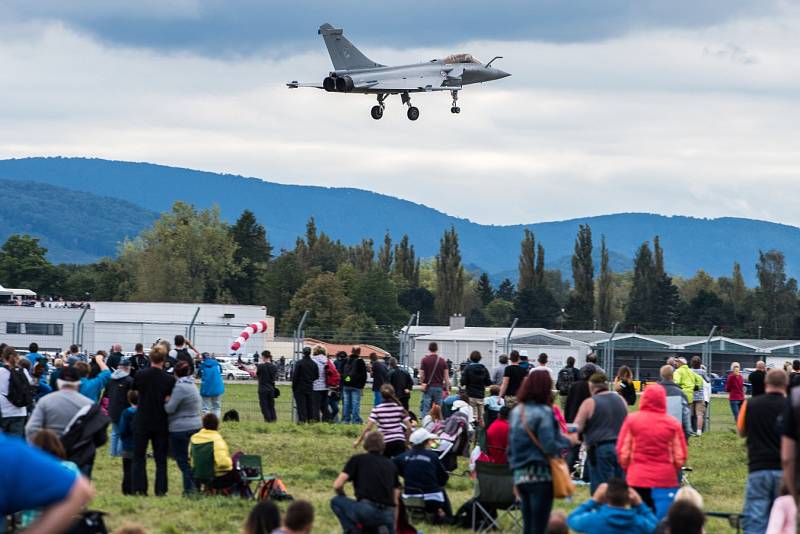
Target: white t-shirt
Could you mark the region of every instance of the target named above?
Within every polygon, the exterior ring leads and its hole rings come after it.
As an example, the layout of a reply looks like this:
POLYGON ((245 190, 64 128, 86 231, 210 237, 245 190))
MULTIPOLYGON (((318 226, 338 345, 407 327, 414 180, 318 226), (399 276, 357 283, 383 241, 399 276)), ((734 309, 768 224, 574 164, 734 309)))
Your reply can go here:
POLYGON ((556 377, 554 371, 548 367, 546 366, 537 365, 533 367, 532 366, 529 372, 536 372, 547 371, 550 375, 551 379, 554 383, 553 388, 555 385, 555 381, 556 377))
MULTIPOLYGON (((8 417, 23 417, 27 416, 27 407, 17 407, 7 400, 7 396, 9 391, 10 371, 5 367, 0 367, 0 412, 3 418, 8 417)), ((26 370, 24 370, 25 375, 29 382, 31 382, 31 378, 26 370)))

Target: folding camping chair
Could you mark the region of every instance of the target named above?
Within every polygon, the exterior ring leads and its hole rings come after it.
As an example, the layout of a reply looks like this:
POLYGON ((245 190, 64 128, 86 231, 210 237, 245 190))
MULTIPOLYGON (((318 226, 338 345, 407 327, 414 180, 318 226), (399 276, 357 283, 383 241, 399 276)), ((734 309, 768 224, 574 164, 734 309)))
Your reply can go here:
POLYGON ((259 485, 266 481, 263 471, 262 457, 258 455, 247 455, 241 454, 237 460, 237 464, 242 485, 246 488, 247 496, 254 498, 258 489, 259 485), (254 493, 250 488, 250 482, 255 482, 257 490, 254 493))
POLYGON ((493 529, 501 530, 500 521, 507 516, 514 522, 515 528, 522 529, 521 514, 515 514, 520 508, 513 490, 514 482, 512 473, 508 465, 483 462, 477 462, 475 466, 476 480, 474 497, 472 501, 472 530, 478 532, 487 532, 493 529), (503 513, 494 518, 491 511, 503 510, 503 513))
POLYGON ((214 451, 212 442, 198 444, 191 444, 192 476, 198 488, 202 488, 205 494, 215 494, 216 492, 211 486, 215 476, 214 463, 214 451))

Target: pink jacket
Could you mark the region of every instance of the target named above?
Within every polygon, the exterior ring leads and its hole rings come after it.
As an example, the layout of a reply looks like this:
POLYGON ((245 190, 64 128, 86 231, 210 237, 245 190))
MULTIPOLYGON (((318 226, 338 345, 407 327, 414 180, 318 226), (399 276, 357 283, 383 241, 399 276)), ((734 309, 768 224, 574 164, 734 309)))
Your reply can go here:
POLYGON ((736 401, 745 399, 744 381, 742 375, 731 373, 726 380, 725 389, 729 394, 729 400, 736 401))
POLYGON ((656 384, 647 386, 641 399, 640 410, 627 416, 621 428, 617 444, 618 461, 625 472, 628 484, 635 487, 654 488, 672 488, 678 486, 678 471, 687 459, 687 448, 681 424, 666 413, 666 391, 661 385, 656 384))

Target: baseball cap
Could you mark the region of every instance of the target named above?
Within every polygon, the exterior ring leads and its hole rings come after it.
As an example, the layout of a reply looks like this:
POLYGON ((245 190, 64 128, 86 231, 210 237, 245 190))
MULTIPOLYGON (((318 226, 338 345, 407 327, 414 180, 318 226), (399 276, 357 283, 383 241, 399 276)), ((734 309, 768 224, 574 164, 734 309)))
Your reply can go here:
POLYGON ((78 372, 73 366, 62 367, 60 374, 58 378, 63 381, 68 382, 80 382, 80 376, 78 372))
POLYGON ((409 441, 414 445, 419 445, 429 440, 438 438, 438 436, 434 434, 423 428, 421 428, 414 431, 410 436, 409 441))

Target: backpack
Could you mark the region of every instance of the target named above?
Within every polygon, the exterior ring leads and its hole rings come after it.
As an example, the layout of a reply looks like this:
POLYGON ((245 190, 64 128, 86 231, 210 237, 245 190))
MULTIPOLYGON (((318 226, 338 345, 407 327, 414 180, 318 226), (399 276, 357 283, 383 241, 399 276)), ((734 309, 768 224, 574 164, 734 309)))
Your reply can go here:
POLYGON ((332 388, 338 388, 341 380, 341 376, 339 372, 331 360, 327 360, 325 367, 325 383, 327 387, 332 388))
POLYGON ((32 404, 33 400, 31 385, 27 378, 26 373, 22 368, 16 367, 9 370, 10 374, 9 379, 8 393, 6 396, 9 402, 15 406, 21 408, 26 407, 32 404))
POLYGON ((557 381, 556 386, 561 396, 565 396, 568 395, 570 388, 575 380, 575 375, 574 368, 569 367, 565 367, 560 370, 557 377, 557 381))
POLYGON ((175 364, 177 367, 177 363, 181 361, 185 361, 189 366, 190 371, 190 375, 194 375, 195 371, 194 359, 192 357, 188 349, 184 347, 180 349, 176 349, 176 354, 175 358, 176 360, 175 364))
POLYGON ((67 460, 71 461, 81 468, 91 464, 95 455, 96 448, 102 446, 108 441, 107 428, 111 421, 109 417, 104 414, 99 404, 91 404, 80 409, 69 423, 60 439, 67 456, 67 460))
POLYGON ((289 501, 293 500, 292 495, 288 494, 287 488, 280 478, 271 478, 261 481, 256 489, 255 495, 256 501, 265 501, 271 499, 278 501, 285 500, 289 501))

